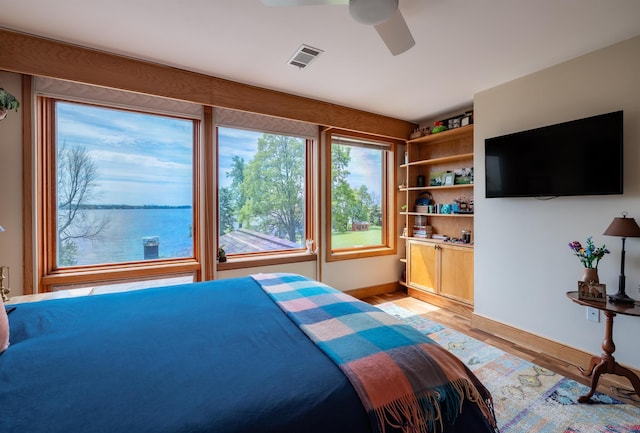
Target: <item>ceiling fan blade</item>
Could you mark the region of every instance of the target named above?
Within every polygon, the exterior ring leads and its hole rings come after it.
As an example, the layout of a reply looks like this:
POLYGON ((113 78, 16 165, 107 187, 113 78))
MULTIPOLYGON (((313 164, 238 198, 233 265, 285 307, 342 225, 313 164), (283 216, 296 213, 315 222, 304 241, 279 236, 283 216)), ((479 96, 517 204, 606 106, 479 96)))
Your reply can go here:
POLYGON ((415 45, 415 41, 399 9, 398 9, 391 18, 384 22, 374 26, 376 30, 394 57, 406 51, 415 45))
POLYGON ((272 6, 276 7, 281 6, 295 6, 318 5, 345 5, 350 2, 347 0, 260 0, 266 6, 272 6))

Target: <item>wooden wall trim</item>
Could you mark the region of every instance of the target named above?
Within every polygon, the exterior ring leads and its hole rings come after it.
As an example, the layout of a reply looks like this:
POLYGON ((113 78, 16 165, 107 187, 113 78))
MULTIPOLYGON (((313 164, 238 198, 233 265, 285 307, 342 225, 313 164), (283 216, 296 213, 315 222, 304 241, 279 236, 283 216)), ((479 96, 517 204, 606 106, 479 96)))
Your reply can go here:
POLYGON ((409 122, 329 103, 179 69, 21 33, 0 29, 0 69, 18 73, 62 79, 192 102, 209 106, 215 106, 303 121, 325 126, 361 131, 388 138, 406 139, 417 125, 409 122))
POLYGON ((33 107, 32 94, 33 80, 31 76, 22 75, 22 128, 22 222, 23 226, 22 235, 22 242, 23 248, 22 253, 23 276, 23 295, 32 294, 34 287, 34 267, 33 256, 34 241, 33 180, 33 122, 32 118, 33 107))
POLYGON ((216 221, 216 215, 218 207, 217 200, 217 192, 215 188, 216 180, 214 179, 215 167, 217 167, 216 153, 214 157, 214 146, 213 109, 210 107, 205 107, 204 112, 204 140, 202 152, 203 157, 200 164, 203 168, 204 190, 204 195, 201 199, 204 211, 204 226, 202 229, 204 232, 204 251, 202 263, 202 280, 206 281, 215 279, 215 266, 217 255, 217 250, 215 243, 217 226, 216 221))
POLYGON ((437 294, 429 292, 425 290, 417 289, 407 286, 403 283, 407 288, 407 294, 411 297, 445 309, 467 319, 471 319, 473 312, 473 307, 459 301, 437 294))
MULTIPOLYGON (((473 312, 471 326, 475 328, 537 352, 540 352, 576 367, 576 373, 578 373, 578 367, 588 368, 592 356, 600 356, 600 354, 595 355, 531 333, 522 330, 493 320, 477 314, 473 312)), ((613 386, 630 390, 630 382, 625 378, 620 376, 609 374, 603 374, 600 378, 599 383, 599 387, 603 385, 607 387, 613 386)), ((633 371, 640 376, 640 370, 634 369, 626 365, 626 367, 633 371)))
POLYGON ((360 288, 348 290, 344 292, 358 299, 362 299, 387 293, 391 293, 402 289, 397 282, 388 283, 360 288))

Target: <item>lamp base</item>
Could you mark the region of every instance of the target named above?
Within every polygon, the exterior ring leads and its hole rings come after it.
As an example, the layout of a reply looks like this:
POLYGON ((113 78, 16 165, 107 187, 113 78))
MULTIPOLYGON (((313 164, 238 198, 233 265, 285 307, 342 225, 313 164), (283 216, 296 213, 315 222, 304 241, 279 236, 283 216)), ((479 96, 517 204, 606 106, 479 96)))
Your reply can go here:
POLYGON ((611 303, 622 304, 635 304, 636 301, 632 298, 627 295, 623 292, 619 292, 617 293, 609 296, 609 300, 611 303))

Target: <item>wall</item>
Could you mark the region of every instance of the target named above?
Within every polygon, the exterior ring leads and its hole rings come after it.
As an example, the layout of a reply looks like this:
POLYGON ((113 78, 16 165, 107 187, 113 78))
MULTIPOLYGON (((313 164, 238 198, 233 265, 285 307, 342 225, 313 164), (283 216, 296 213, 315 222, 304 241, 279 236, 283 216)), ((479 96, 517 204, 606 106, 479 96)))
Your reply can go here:
MULTIPOLYGON (((22 274, 23 270, 22 261, 22 161, 21 131, 22 127, 22 108, 17 113, 11 111, 5 119, 0 122, 0 225, 6 230, 0 234, 0 266, 9 266, 9 285, 12 295, 22 294, 22 274)), ((22 103, 20 75, 8 73, 0 71, 0 86, 16 97, 22 103)))
MULTIPOLYGON (((576 289, 576 282, 581 274, 581 266, 566 244, 574 240, 584 241, 591 235, 597 245, 605 244, 613 252, 604 258, 599 267, 600 282, 606 284, 608 292, 617 292, 620 266, 621 239, 602 235, 614 217, 624 212, 640 221, 640 85, 640 36, 615 45, 478 93, 474 98, 475 120, 475 164, 477 181, 475 192, 475 312, 479 315, 594 354, 602 353, 600 346, 604 335, 604 316, 600 323, 587 322, 585 309, 567 299, 565 293, 576 289), (544 200, 529 198, 503 199, 486 199, 484 185, 484 138, 609 112, 624 109, 624 195, 569 197, 544 200)), ((640 353, 637 349, 640 318, 618 315, 615 320, 614 333, 617 361, 636 368, 640 367, 640 353)), ((629 238, 626 243, 626 258, 627 294, 640 300, 640 239, 629 238)), ((567 167, 568 170, 591 170, 597 175, 599 157, 595 154, 590 167, 567 167)))

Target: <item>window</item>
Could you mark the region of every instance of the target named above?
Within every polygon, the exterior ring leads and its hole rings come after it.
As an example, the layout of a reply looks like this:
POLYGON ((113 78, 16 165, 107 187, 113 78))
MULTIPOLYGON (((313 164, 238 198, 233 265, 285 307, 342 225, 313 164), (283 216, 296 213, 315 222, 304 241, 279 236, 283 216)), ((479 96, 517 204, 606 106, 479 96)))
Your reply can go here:
POLYGON ((308 222, 308 206, 307 187, 308 181, 307 158, 313 141, 302 137, 219 126, 218 131, 218 198, 219 244, 229 257, 252 256, 272 253, 300 252, 305 246, 305 240, 313 237, 308 222))
POLYGON ((329 179, 327 205, 327 215, 331 216, 327 236, 329 243, 327 261, 395 253, 393 206, 389 203, 394 197, 392 187, 393 165, 394 161, 391 143, 375 141, 357 135, 336 132, 328 134, 330 144, 327 154, 329 179))
POLYGON ((105 268, 112 272, 125 271, 118 278, 137 278, 130 269, 149 263, 156 264, 155 274, 145 271, 137 275, 146 277, 162 274, 161 267, 177 260, 191 261, 191 267, 174 268, 172 272, 196 271, 197 231, 194 192, 199 120, 130 110, 44 97, 39 97, 41 154, 39 160, 42 166, 42 199, 40 207, 44 227, 40 252, 41 273, 46 290, 60 284, 76 284, 108 278, 114 279, 114 274, 105 277, 105 268))
POLYGON ((55 101, 56 132, 55 143, 57 165, 56 178, 57 267, 131 262, 156 259, 193 257, 193 153, 194 121, 61 101, 55 101))

